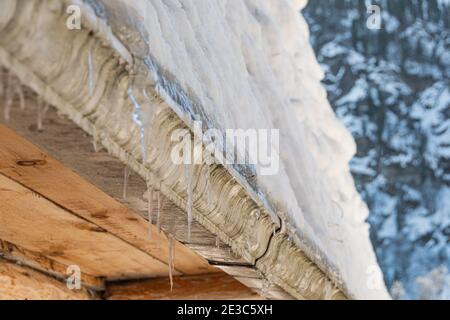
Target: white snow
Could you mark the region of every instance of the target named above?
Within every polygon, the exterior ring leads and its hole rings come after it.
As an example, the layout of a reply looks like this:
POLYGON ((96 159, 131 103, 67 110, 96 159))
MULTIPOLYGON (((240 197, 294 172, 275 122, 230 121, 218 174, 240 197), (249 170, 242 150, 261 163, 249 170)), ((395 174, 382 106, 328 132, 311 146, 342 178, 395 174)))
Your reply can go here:
MULTIPOLYGON (((368 286, 371 276, 382 278, 369 238, 368 227, 365 221, 368 215, 367 208, 356 191, 347 163, 355 153, 355 144, 350 134, 337 120, 327 100, 325 91, 320 83, 323 73, 309 44, 309 30, 299 11, 307 1, 227 0, 109 0, 102 3, 113 11, 119 6, 124 7, 138 15, 146 33, 149 52, 154 62, 163 70, 173 76, 179 88, 186 93, 180 101, 195 100, 214 127, 224 130, 231 128, 281 129, 280 145, 281 159, 280 173, 274 176, 258 176, 258 189, 265 198, 279 203, 279 209, 287 212, 298 234, 298 243, 309 248, 311 258, 324 262, 335 270, 351 294, 357 298, 389 298, 384 284, 368 286)), ((356 101, 361 92, 354 92, 347 99, 356 101)), ((339 48, 329 48, 329 55, 337 54, 339 48)))

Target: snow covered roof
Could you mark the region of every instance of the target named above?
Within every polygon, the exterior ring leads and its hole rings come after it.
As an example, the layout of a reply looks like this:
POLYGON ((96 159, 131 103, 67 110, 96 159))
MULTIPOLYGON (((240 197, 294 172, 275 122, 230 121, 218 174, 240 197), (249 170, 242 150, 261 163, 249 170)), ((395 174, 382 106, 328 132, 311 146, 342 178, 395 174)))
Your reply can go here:
MULTIPOLYGON (((103 99, 87 103, 82 110, 87 115, 97 113, 95 125, 101 125, 114 133, 118 145, 129 145, 132 151, 150 136, 153 116, 161 104, 167 104, 192 130, 196 119, 203 121, 204 129, 218 128, 223 134, 228 129, 279 129, 279 171, 270 175, 262 175, 262 166, 225 166, 255 202, 261 205, 277 228, 328 276, 349 297, 368 299, 389 297, 369 239, 368 226, 365 221, 369 212, 357 192, 347 164, 355 152, 355 144, 351 136, 337 120, 327 100, 325 91, 320 84, 323 74, 310 47, 308 27, 299 12, 306 1, 226 0, 219 1, 203 0, 154 1, 132 0, 74 0, 67 3, 81 6, 86 19, 84 23, 102 38, 105 46, 113 47, 121 64, 126 64, 131 80, 113 79, 115 88, 126 89, 132 110, 116 106, 122 97, 108 97, 111 106, 106 106, 103 99), (148 97, 147 86, 153 87, 155 96, 148 97)), ((93 70, 102 50, 93 45, 87 55, 86 74, 82 75, 90 87, 108 79, 94 76, 93 70)), ((87 131, 91 130, 78 113, 71 116, 87 131)), ((48 94, 55 105, 66 105, 58 97, 48 94)), ((293 259, 291 269, 300 268, 293 259)), ((238 248, 241 243, 229 243, 234 248, 238 248)), ((265 231, 270 239, 272 230, 265 231)))
MULTIPOLYGON (((347 163, 355 152, 355 145, 351 136, 337 120, 326 98, 326 94, 320 83, 323 75, 309 44, 308 27, 298 11, 300 5, 289 1, 253 1, 127 1, 128 18, 133 22, 135 13, 140 17, 149 48, 148 52, 155 63, 174 77, 177 84, 197 105, 198 111, 186 107, 185 112, 199 113, 205 116, 215 128, 225 130, 229 128, 249 128, 280 129, 281 171, 273 176, 258 175, 256 188, 259 195, 270 203, 277 203, 276 211, 285 211, 298 242, 312 258, 333 272, 355 297, 370 298, 387 296, 369 239, 366 219, 369 212, 356 191, 347 163)), ((123 5, 124 1, 103 1, 107 14, 123 5)))

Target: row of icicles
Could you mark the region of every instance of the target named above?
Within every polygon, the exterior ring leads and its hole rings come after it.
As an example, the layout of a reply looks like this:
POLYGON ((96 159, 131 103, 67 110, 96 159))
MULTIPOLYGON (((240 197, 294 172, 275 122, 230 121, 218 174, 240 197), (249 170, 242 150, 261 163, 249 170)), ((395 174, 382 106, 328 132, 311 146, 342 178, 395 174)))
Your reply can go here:
MULTIPOLYGON (((155 189, 151 184, 149 178, 147 181, 147 215, 150 226, 149 231, 149 237, 151 237, 151 228, 153 224, 153 220, 152 216, 155 210, 154 205, 155 197, 156 195, 156 227, 158 232, 161 232, 161 215, 164 197, 163 197, 160 189, 155 189)), ((187 187, 187 206, 186 208, 188 220, 187 233, 187 241, 190 242, 191 236, 191 227, 193 219, 192 213, 193 201, 193 165, 185 165, 185 179, 187 187)), ((174 265, 174 237, 168 232, 168 244, 169 246, 168 255, 169 275, 171 290, 173 289, 173 272, 175 268, 174 265)), ((123 200, 127 201, 127 194, 128 184, 131 172, 129 166, 125 164, 123 180, 123 200)), ((207 188, 209 188, 209 181, 210 171, 208 166, 207 188)), ((220 247, 220 241, 218 237, 216 237, 216 246, 220 247)), ((95 140, 93 145, 96 145, 95 140)))
MULTIPOLYGON (((21 112, 27 108, 27 96, 32 94, 32 92, 26 88, 16 76, 2 68, 0 68, 0 97, 1 101, 4 101, 3 106, 3 118, 5 122, 10 122, 12 108, 18 103, 21 112)), ((44 127, 43 126, 44 119, 49 107, 45 100, 38 96, 37 104, 35 104, 36 112, 36 127, 38 131, 42 131, 44 127)))
MULTIPOLYGON (((158 232, 161 232, 161 213, 164 199, 161 193, 160 188, 155 190, 147 180, 147 209, 148 221, 152 227, 153 223, 152 215, 154 211, 154 202, 156 194, 157 211, 156 212, 156 225, 158 232)), ((187 237, 189 243, 191 235, 192 214, 193 180, 193 171, 194 165, 190 164, 185 164, 185 179, 187 186, 187 206, 186 210, 188 214, 188 233, 187 237)), ((168 255, 169 275, 171 291, 173 290, 174 253, 174 238, 169 232, 168 237, 169 252, 168 255)), ((123 185, 123 200, 127 200, 127 188, 130 175, 130 168, 126 165, 124 170, 123 185)), ((272 283, 261 274, 263 280, 260 293, 263 297, 268 296, 272 283)), ((210 186, 210 165, 207 165, 207 178, 206 187, 208 200, 208 204, 211 203, 209 190, 210 186)), ((220 240, 218 236, 216 236, 216 247, 220 248, 220 240)), ((149 235, 151 238, 151 228, 149 230, 149 235)), ((229 254, 231 254, 231 249, 229 249, 229 254)))
MULTIPOLYGON (((0 100, 4 101, 3 108, 3 117, 6 123, 10 121, 12 107, 18 103, 21 112, 27 108, 27 97, 33 94, 27 87, 23 86, 20 80, 11 73, 0 67, 0 100)), ((155 210, 153 201, 156 199, 156 229, 161 233, 161 215, 164 197, 162 195, 160 190, 152 187, 149 181, 147 181, 147 210, 148 220, 151 226, 153 223, 152 215, 155 210)), ((187 199, 186 208, 188 224, 187 229, 187 241, 189 242, 191 238, 191 228, 193 220, 193 173, 194 165, 190 164, 185 164, 184 173, 184 177, 187 188, 187 199)), ((35 106, 36 110, 36 127, 38 131, 44 130, 43 122, 49 106, 42 97, 38 95, 35 106)), ((174 238, 170 233, 168 236, 168 261, 170 286, 173 291, 173 273, 175 269, 174 260, 175 255, 174 248, 174 238)), ((129 165, 125 165, 123 180, 123 199, 127 200, 127 188, 130 175, 129 165)), ((93 94, 95 83, 92 70, 92 61, 89 61, 89 75, 88 82, 89 94, 93 94)), ((211 165, 207 165, 207 176, 206 187, 208 204, 211 204, 210 185, 211 165)), ((98 140, 98 136, 94 127, 93 138, 93 147, 95 152, 99 151, 98 140)), ((268 281, 264 281, 262 288, 263 296, 267 291, 268 281)), ((218 236, 216 238, 216 247, 220 248, 220 240, 218 236)), ((149 236, 151 236, 151 229, 149 229, 149 236)))

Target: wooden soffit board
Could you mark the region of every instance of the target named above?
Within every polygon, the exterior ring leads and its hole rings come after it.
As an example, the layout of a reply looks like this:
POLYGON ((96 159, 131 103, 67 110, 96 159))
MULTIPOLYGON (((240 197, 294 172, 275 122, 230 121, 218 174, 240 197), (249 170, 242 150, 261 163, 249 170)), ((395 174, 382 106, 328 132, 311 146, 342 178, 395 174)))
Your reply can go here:
POLYGON ((40 272, 0 259, 0 300, 86 300, 96 299, 85 289, 77 290, 69 290, 65 284, 55 279, 40 272))
MULTIPOLYGON (((61 270, 70 265, 78 265, 87 278, 103 278, 107 280, 165 277, 169 275, 169 240, 165 235, 147 221, 101 191, 6 127, 0 125, 0 238, 3 250, 25 257, 35 257, 33 263, 43 266, 59 265, 61 270)), ((206 260, 178 242, 173 241, 174 259, 174 275, 193 275, 222 272, 208 264, 206 260)))
POLYGON ((239 299, 243 300, 258 299, 262 299, 259 295, 252 291, 236 280, 225 273, 215 273, 206 275, 182 276, 174 277, 172 288, 168 287, 166 279, 159 278, 142 281, 131 281, 108 284, 106 288, 105 297, 108 300, 165 300, 169 299, 186 300, 196 299, 207 300, 230 300, 239 299))

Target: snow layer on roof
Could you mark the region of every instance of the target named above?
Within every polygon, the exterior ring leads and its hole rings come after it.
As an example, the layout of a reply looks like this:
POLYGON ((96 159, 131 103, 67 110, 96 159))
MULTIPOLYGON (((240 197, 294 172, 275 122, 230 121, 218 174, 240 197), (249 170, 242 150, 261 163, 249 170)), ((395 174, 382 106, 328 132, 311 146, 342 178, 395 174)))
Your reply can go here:
POLYGON ((326 93, 320 82, 323 75, 309 42, 308 26, 299 12, 306 5, 306 0, 289 1, 245 0, 107 0, 102 1, 84 0, 94 7, 98 16, 105 16, 116 34, 126 42, 122 29, 135 28, 140 40, 132 43, 136 46, 129 46, 132 54, 141 58, 148 55, 159 68, 170 75, 184 93, 184 97, 196 102, 203 117, 208 119, 210 125, 223 131, 230 128, 243 128, 280 129, 280 172, 271 176, 257 175, 257 188, 260 195, 276 205, 277 209, 287 212, 288 219, 296 235, 295 239, 313 260, 325 267, 331 276, 341 280, 349 294, 357 298, 389 298, 369 238, 368 226, 365 222, 369 212, 356 190, 347 164, 355 153, 355 144, 352 137, 336 118, 327 100, 326 93))

